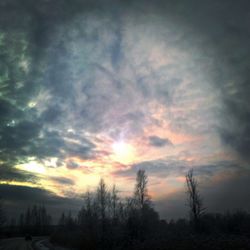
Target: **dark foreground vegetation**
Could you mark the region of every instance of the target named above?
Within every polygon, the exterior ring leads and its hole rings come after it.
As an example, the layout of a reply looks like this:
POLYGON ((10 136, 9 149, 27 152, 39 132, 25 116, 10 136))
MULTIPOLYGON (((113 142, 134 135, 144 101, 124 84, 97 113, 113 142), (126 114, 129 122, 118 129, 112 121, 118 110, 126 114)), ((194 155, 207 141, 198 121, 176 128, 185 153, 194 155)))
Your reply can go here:
POLYGON ((52 217, 48 213, 45 206, 39 206, 35 205, 32 207, 28 207, 25 212, 20 214, 19 219, 17 220, 13 218, 8 221, 5 214, 3 209, 1 209, 2 206, 0 201, 0 238, 18 237, 28 235, 39 236, 43 236, 50 235, 53 231, 55 227, 52 224, 52 217))
MULTIPOLYGON (((143 170, 139 170, 137 175, 134 194, 132 197, 125 199, 119 197, 118 192, 115 186, 110 190, 106 186, 105 182, 101 180, 95 192, 87 192, 84 196, 83 206, 77 216, 72 216, 70 212, 62 214, 57 226, 51 226, 51 218, 47 213, 45 207, 34 206, 21 215, 18 223, 14 226, 5 227, 5 231, 18 233, 22 235, 28 233, 34 235, 50 235, 50 240, 53 244, 75 249, 94 250, 127 250, 157 250, 200 249, 204 250, 209 249, 217 250, 222 249, 250 249, 250 214, 243 210, 232 213, 228 212, 224 214, 210 214, 205 211, 202 200, 200 196, 197 183, 191 170, 186 176, 188 204, 190 212, 190 216, 189 220, 184 219, 164 221, 160 219, 158 214, 155 210, 148 194, 147 187, 147 176, 143 170)), ((3 229, 4 219, 3 212, 0 205, 0 221, 3 229)))

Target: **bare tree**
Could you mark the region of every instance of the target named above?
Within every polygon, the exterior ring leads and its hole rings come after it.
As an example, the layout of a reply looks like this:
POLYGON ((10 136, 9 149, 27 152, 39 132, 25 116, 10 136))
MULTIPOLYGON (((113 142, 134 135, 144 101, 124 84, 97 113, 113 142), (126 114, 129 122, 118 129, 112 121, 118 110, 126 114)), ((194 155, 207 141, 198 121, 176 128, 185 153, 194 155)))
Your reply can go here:
POLYGON ((198 229, 200 224, 200 220, 202 216, 204 213, 205 208, 203 207, 203 203, 198 187, 198 183, 193 174, 193 169, 190 169, 186 175, 187 192, 188 196, 188 205, 190 209, 190 219, 194 224, 195 229, 198 229))
POLYGON ((135 192, 134 194, 136 206, 139 206, 140 210, 141 209, 146 205, 144 204, 148 204, 150 199, 149 198, 147 187, 148 179, 147 180, 147 175, 145 174, 145 170, 138 170, 136 179, 135 192))
POLYGON ((108 193, 107 188, 105 183, 103 179, 101 179, 99 183, 99 185, 97 189, 97 202, 100 214, 100 215, 102 222, 104 221, 106 217, 106 213, 108 200, 107 201, 108 193))
POLYGON ((113 219, 116 219, 117 217, 118 201, 119 203, 118 191, 115 185, 113 185, 111 196, 111 215, 113 219))

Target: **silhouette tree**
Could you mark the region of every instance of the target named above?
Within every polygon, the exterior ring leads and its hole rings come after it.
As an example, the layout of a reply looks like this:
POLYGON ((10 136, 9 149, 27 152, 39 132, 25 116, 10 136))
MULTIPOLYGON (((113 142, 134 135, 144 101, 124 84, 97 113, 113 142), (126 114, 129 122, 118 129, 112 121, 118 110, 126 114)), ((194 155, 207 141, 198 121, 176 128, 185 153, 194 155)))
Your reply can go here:
POLYGON ((97 202, 99 213, 100 218, 103 224, 106 217, 106 213, 108 202, 108 193, 106 185, 103 179, 101 179, 99 183, 99 185, 97 189, 97 202))
POLYGON ((190 169, 186 175, 187 192, 188 198, 188 204, 190 211, 190 219, 191 221, 194 225, 195 230, 200 230, 200 222, 201 218, 204 213, 205 209, 203 205, 203 203, 198 187, 198 183, 193 174, 193 169, 190 169))
POLYGON ((51 216, 47 213, 46 208, 43 206, 38 206, 34 205, 32 208, 28 207, 25 213, 20 214, 19 221, 19 225, 21 233, 22 232, 31 233, 37 235, 43 234, 47 234, 49 230, 52 220, 51 216))
POLYGON ((147 186, 148 182, 148 178, 144 170, 138 170, 136 177, 136 181, 134 195, 133 199, 127 199, 126 209, 128 214, 127 224, 130 237, 135 240, 145 241, 146 237, 151 237, 151 232, 155 232, 157 225, 159 221, 158 214, 154 210, 151 205, 151 201, 148 192, 147 186), (155 231, 151 229, 155 227, 155 231))
POLYGON ((115 185, 113 185, 111 196, 110 202, 112 203, 110 204, 111 210, 111 216, 113 220, 116 220, 117 219, 118 207, 119 198, 118 196, 118 192, 115 185))
POLYGON ((151 205, 147 189, 147 177, 144 170, 139 170, 137 174, 134 195, 125 199, 126 198, 119 197, 115 184, 110 190, 106 185, 103 179, 101 179, 94 193, 87 191, 84 196, 84 202, 82 207, 77 216, 77 223, 78 227, 75 227, 74 230, 67 230, 67 227, 60 227, 60 225, 64 224, 67 216, 63 215, 57 231, 52 235, 52 241, 56 242, 63 245, 76 246, 77 241, 81 245, 81 249, 100 249, 104 250, 117 249, 136 249, 134 244, 155 238, 158 228, 159 222, 159 218, 158 214, 151 205))
POLYGON ((149 197, 147 187, 148 179, 146 173, 145 175, 145 170, 138 170, 136 178, 135 190, 134 194, 135 204, 138 208, 142 209, 147 203, 148 205, 150 200, 149 197))

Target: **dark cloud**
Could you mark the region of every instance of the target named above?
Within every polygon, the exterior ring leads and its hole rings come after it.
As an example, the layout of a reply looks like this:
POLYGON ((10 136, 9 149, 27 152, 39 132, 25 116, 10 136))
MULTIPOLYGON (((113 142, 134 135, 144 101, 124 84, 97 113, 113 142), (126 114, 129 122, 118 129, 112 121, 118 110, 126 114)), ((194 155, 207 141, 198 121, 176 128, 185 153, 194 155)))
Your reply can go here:
POLYGON ((3 124, 5 120, 5 123, 10 118, 11 114, 15 112, 15 108, 8 101, 4 100, 0 100, 0 113, 1 121, 3 124))
POLYGON ((68 163, 67 164, 67 168, 70 169, 76 169, 80 166, 76 163, 71 161, 68 163))
POLYGON ((0 190, 1 196, 4 201, 5 206, 8 216, 13 216, 15 217, 20 215, 20 213, 25 211, 29 206, 40 204, 45 204, 50 213, 52 214, 54 223, 56 223, 60 216, 63 211, 67 211, 71 210, 73 214, 77 213, 81 207, 83 201, 79 198, 66 198, 58 196, 51 192, 39 188, 19 186, 7 185, 0 184, 0 190))
POLYGON ((249 98, 250 90, 249 83, 250 77, 249 73, 250 57, 250 29, 248 24, 250 20, 250 13, 249 11, 250 5, 249 1, 241 0, 236 2, 232 0, 226 1, 221 0, 213 3, 208 1, 200 2, 196 1, 192 1, 188 3, 172 4, 166 3, 167 6, 171 5, 174 9, 174 13, 181 13, 181 15, 176 14, 176 17, 190 27, 190 34, 185 38, 187 43, 193 41, 195 46, 199 47, 204 59, 196 57, 203 63, 209 58, 213 61, 213 66, 210 67, 209 74, 211 81, 219 92, 222 103, 222 107, 218 111, 221 124, 217 126, 218 132, 224 144, 237 152, 241 158, 249 161, 249 153, 250 129, 250 103, 249 98), (194 4, 199 11, 194 13, 193 8, 194 4))
POLYGON ((34 138, 29 147, 27 147, 26 154, 29 155, 33 155, 39 158, 40 159, 47 157, 52 156, 62 157, 61 149, 64 147, 65 143, 63 139, 61 137, 58 132, 54 131, 44 131, 44 133, 43 137, 39 138, 34 138))
POLYGON ((62 177, 52 177, 51 180, 60 184, 67 185, 73 185, 75 184, 73 180, 68 178, 62 177))
POLYGON ((165 138, 161 138, 157 136, 151 136, 150 135, 149 140, 150 145, 157 147, 163 147, 168 145, 172 146, 173 145, 171 141, 169 139, 165 138))
POLYGON ((55 122, 59 122, 60 121, 60 117, 62 114, 61 108, 57 105, 54 106, 50 107, 48 107, 43 113, 41 119, 45 122, 51 123, 55 122))
POLYGON ((17 186, 9 185, 5 185, 1 184, 0 186, 1 194, 4 200, 6 200, 18 202, 28 202, 26 201, 37 203, 43 203, 45 200, 48 205, 54 204, 54 205, 58 203, 58 198, 54 194, 43 189, 36 188, 30 187, 17 186))
POLYGON ((237 97, 237 99, 227 100, 227 109, 229 113, 224 117, 225 121, 225 126, 220 128, 219 132, 223 142, 225 143, 225 145, 235 150, 239 155, 241 157, 245 160, 249 161, 250 159, 249 153, 250 149, 250 111, 249 106, 250 106, 248 101, 249 97, 248 93, 250 93, 250 89, 245 88, 246 94, 243 94, 237 97))
POLYGON ((0 143, 0 147, 4 148, 7 150, 14 150, 17 148, 21 148, 28 145, 32 139, 36 138, 40 130, 41 126, 40 124, 36 122, 24 121, 20 122, 16 126, 14 121, 2 129, 2 134, 0 143))
POLYGON ((23 158, 26 156, 33 156, 33 154, 29 154, 29 149, 33 143, 33 140, 37 138, 39 134, 41 128, 41 124, 38 122, 30 121, 26 121, 12 120, 0 127, 0 155, 2 160, 10 165, 14 166, 16 160, 18 163, 18 158, 23 158))
POLYGON ((155 176, 164 178, 171 175, 177 176, 180 175, 184 175, 187 170, 187 163, 183 161, 183 162, 171 160, 154 160, 156 161, 151 161, 143 162, 136 164, 133 165, 129 168, 125 170, 119 170, 114 172, 114 175, 127 177, 128 176, 135 176, 138 170, 143 169, 146 171, 149 176, 155 176))
POLYGON ((178 176, 182 176, 184 177, 189 169, 193 169, 196 176, 203 179, 209 178, 218 174, 225 171, 230 173, 231 172, 235 172, 239 170, 244 170, 237 162, 225 161, 220 161, 205 165, 199 165, 191 164, 190 162, 182 160, 158 159, 160 160, 148 161, 139 163, 133 165, 129 168, 119 170, 114 172, 115 175, 120 176, 128 177, 135 176, 138 170, 143 169, 146 171, 149 176, 156 176, 160 178, 164 178, 172 176, 174 177, 178 176))
POLYGON ((94 144, 85 139, 80 142, 84 144, 73 143, 69 143, 66 145, 66 149, 68 154, 74 156, 78 156, 82 158, 88 159, 93 157, 94 153, 92 150, 95 146, 94 144))
POLYGON ((44 131, 44 135, 42 138, 38 138, 34 139, 31 145, 28 150, 30 155, 34 155, 41 159, 51 156, 58 157, 62 159, 66 158, 68 155, 81 157, 84 158, 91 158, 94 153, 95 146, 92 142, 85 138, 77 135, 77 141, 75 142, 69 141, 63 137, 64 136, 56 131, 44 131))
POLYGON ((0 180, 3 181, 10 181, 29 182, 36 182, 37 178, 36 176, 30 173, 25 172, 27 171, 22 171, 17 169, 13 169, 12 166, 5 164, 1 164, 0 167, 0 180))

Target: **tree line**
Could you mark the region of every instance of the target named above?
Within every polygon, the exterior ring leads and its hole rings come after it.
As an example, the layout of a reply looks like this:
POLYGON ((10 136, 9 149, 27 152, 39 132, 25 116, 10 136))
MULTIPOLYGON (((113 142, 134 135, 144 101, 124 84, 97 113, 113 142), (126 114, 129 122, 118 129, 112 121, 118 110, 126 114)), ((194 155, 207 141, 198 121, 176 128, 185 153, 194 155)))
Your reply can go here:
POLYGON ((199 185, 192 169, 186 175, 186 183, 187 203, 189 210, 189 220, 183 219, 166 221, 160 219, 158 214, 154 208, 153 203, 148 194, 148 178, 144 170, 139 170, 137 173, 134 191, 133 195, 125 199, 120 197, 115 185, 109 190, 102 178, 98 186, 94 192, 87 191, 84 196, 84 202, 82 207, 77 216, 73 217, 70 213, 63 213, 59 221, 58 229, 51 236, 51 242, 65 246, 88 250, 117 250, 123 249, 136 250, 140 249, 147 250, 157 249, 161 250, 182 249, 245 249, 246 244, 250 246, 250 214, 243 211, 239 211, 234 213, 216 214, 211 214, 207 213, 199 190, 199 185))
POLYGON ((32 207, 28 207, 25 212, 20 214, 20 215, 17 221, 16 218, 11 218, 8 222, 6 214, 3 208, 3 203, 0 199, 0 238, 3 237, 19 236, 21 235, 30 234, 35 236, 42 235, 48 235, 51 231, 52 221, 52 217, 47 211, 46 207, 43 205, 33 205, 32 207))
POLYGON ((41 206, 34 205, 32 208, 28 207, 28 208, 25 213, 21 213, 20 217, 19 218, 19 226, 20 232, 25 233, 30 233, 34 235, 46 235, 49 231, 50 226, 52 222, 52 218, 48 213, 44 205, 39 205, 41 206))
POLYGON ((135 189, 133 196, 125 199, 119 197, 119 193, 115 185, 109 190, 103 179, 101 179, 98 186, 94 192, 87 191, 84 196, 84 203, 76 218, 72 218, 71 214, 63 213, 59 221, 59 229, 52 235, 51 240, 54 242, 64 245, 79 247, 80 246, 85 249, 114 249, 122 243, 124 247, 131 245, 133 241, 144 241, 145 238, 152 237, 155 232, 151 229, 159 223, 159 218, 158 214, 154 209, 150 198, 148 194, 147 185, 148 179, 144 170, 139 170, 137 173, 135 189))
MULTIPOLYGON (((199 189, 199 184, 192 169, 186 175, 186 183, 187 203, 189 210, 189 219, 167 220, 160 219, 158 214, 155 209, 148 192, 148 178, 144 170, 139 170, 136 175, 136 178, 133 195, 126 198, 121 197, 115 185, 109 189, 102 178, 96 188, 93 192, 88 191, 84 194, 83 205, 78 214, 73 216, 70 211, 62 213, 57 225, 52 226, 51 217, 44 206, 34 206, 26 210, 26 212, 21 214, 16 229, 23 234, 29 233, 33 235, 50 235, 50 241, 55 244, 70 248, 90 250, 117 250, 124 249, 135 250, 142 249, 147 250, 157 249, 161 250, 182 249, 247 249, 245 245, 250 246, 250 214, 244 211, 239 211, 232 213, 228 212, 223 214, 211 214, 206 211, 199 189)), ((0 226, 6 223, 4 212, 0 201, 0 226)))

